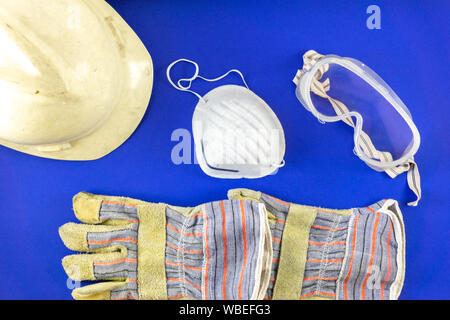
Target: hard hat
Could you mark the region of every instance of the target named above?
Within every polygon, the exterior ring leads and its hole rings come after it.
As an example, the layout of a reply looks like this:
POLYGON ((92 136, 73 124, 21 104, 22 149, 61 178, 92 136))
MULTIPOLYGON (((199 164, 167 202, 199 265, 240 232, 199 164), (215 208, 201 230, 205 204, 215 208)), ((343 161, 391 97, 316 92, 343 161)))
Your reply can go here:
POLYGON ((0 0, 0 144, 19 151, 41 157, 65 160, 93 160, 104 156, 120 146, 136 129, 147 108, 153 86, 153 67, 150 55, 138 37, 117 12, 102 0, 0 0))

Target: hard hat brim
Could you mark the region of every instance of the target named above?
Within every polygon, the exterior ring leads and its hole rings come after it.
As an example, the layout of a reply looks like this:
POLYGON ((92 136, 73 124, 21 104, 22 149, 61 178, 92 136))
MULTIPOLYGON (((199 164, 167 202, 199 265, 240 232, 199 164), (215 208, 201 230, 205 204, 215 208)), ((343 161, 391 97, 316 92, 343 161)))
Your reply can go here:
POLYGON ((42 146, 26 145, 17 144, 6 141, 0 139, 0 144, 12 149, 35 156, 53 159, 82 161, 98 159, 112 152, 126 141, 137 128, 145 113, 149 103, 153 85, 153 65, 151 57, 144 45, 132 29, 112 7, 104 1, 87 1, 98 14, 106 19, 113 19, 116 26, 121 33, 120 37, 124 45, 119 48, 129 64, 125 68, 128 79, 124 79, 125 86, 116 106, 104 123, 93 132, 76 140, 68 142, 71 146, 67 148, 55 148, 58 150, 46 151, 42 146))

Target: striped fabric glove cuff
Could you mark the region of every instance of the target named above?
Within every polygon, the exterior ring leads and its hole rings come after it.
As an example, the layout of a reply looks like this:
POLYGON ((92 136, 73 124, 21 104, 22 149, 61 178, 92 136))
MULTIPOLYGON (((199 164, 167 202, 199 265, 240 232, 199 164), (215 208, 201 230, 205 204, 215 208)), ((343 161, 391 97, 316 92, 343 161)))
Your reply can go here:
POLYGON ((272 235, 273 255, 270 280, 265 299, 388 299, 397 299, 403 286, 405 263, 404 251, 405 247, 404 228, 402 215, 396 200, 382 200, 368 207, 345 210, 327 209, 300 205, 286 202, 262 193, 246 189, 235 189, 228 192, 229 199, 247 199, 261 202, 266 206, 272 235))

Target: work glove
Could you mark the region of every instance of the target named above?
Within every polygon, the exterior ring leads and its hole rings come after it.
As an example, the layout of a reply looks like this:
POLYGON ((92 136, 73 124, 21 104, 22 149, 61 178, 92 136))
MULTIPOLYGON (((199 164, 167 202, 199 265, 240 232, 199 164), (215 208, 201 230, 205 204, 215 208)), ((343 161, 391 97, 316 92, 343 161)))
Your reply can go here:
POLYGON ((59 228, 60 237, 69 249, 85 253, 66 256, 62 261, 63 267, 70 278, 75 281, 93 280, 101 282, 73 289, 72 295, 76 299, 109 299, 114 300, 137 299, 262 299, 268 287, 272 257, 271 238, 267 215, 264 205, 257 202, 245 200, 227 200, 212 202, 190 208, 172 206, 161 203, 151 203, 129 198, 96 195, 83 192, 73 197, 73 206, 76 217, 84 224, 68 223, 59 228))
POLYGON ((286 202, 260 192, 246 189, 233 189, 228 192, 228 199, 244 199, 263 203, 267 210, 272 237, 273 257, 269 285, 264 299, 380 299, 397 299, 403 286, 405 267, 405 237, 403 219, 396 200, 382 200, 368 207, 339 210, 307 206, 286 202))

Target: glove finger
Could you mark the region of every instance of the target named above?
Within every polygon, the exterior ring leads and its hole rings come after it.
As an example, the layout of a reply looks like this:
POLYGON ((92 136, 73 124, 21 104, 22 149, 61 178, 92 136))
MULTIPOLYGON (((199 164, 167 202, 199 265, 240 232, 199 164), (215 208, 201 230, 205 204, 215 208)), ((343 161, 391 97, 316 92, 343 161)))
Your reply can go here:
POLYGON ((63 258, 62 263, 65 271, 69 278, 75 281, 96 280, 124 280, 129 279, 132 281, 136 281, 137 265, 137 259, 136 254, 128 254, 124 248, 118 247, 114 247, 115 251, 90 254, 80 254, 70 255, 63 258))
POLYGON ((145 204, 145 202, 134 199, 122 197, 116 197, 96 195, 84 192, 81 192, 73 197, 73 207, 77 218, 82 222, 92 224, 106 223, 109 224, 137 223, 138 221, 137 206, 141 204, 145 204))
POLYGON ((137 225, 131 224, 121 226, 101 225, 94 225, 70 223, 67 223, 59 228, 59 233, 62 240, 68 248, 74 251, 83 251, 87 252, 98 251, 98 249, 104 248, 116 245, 121 245, 131 249, 134 249, 137 243, 137 225))
POLYGON ((127 281, 111 281, 107 282, 103 282, 85 286, 83 287, 77 288, 72 291, 72 295, 75 300, 108 300, 112 299, 112 292, 121 289, 127 285, 127 281))

